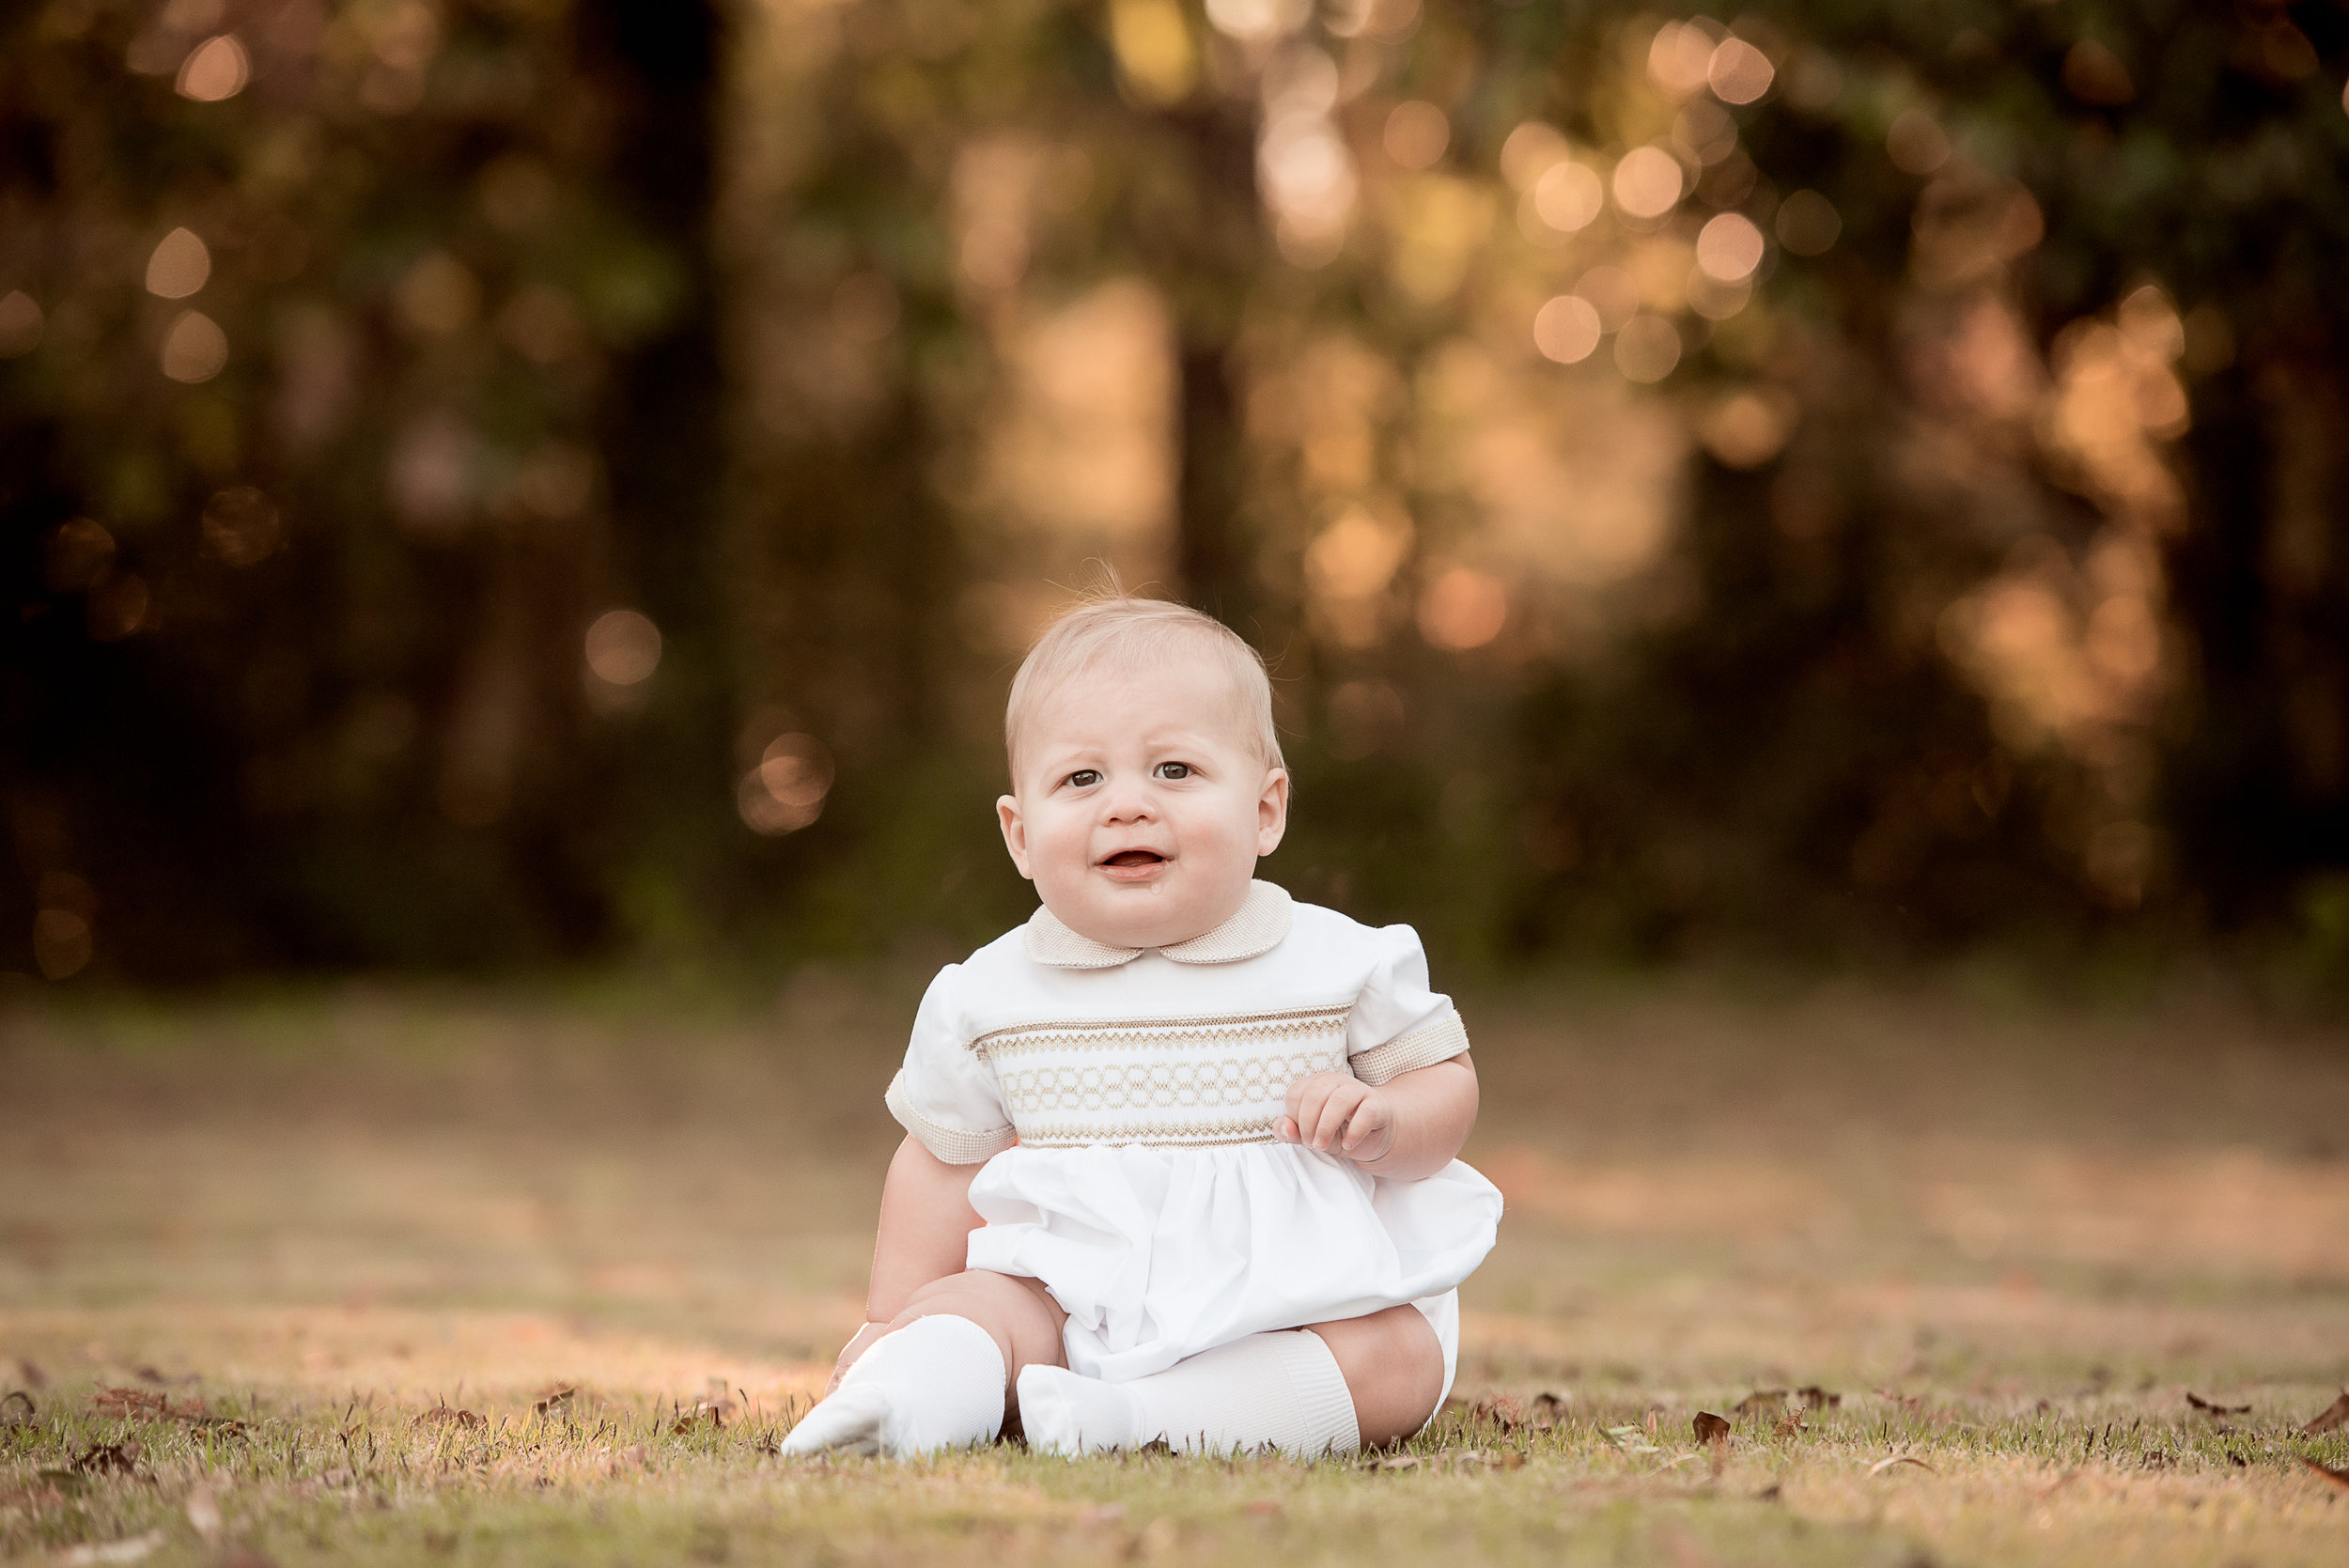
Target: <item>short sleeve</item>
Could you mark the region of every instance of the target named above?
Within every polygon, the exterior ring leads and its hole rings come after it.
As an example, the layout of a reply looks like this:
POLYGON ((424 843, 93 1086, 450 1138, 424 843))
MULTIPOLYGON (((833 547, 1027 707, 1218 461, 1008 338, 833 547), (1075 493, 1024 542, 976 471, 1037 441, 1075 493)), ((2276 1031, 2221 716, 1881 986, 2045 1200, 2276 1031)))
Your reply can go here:
POLYGON ((1377 959, 1355 1002, 1347 1025, 1347 1051, 1354 1077, 1373 1086, 1384 1084, 1408 1072, 1449 1060, 1469 1050, 1470 1043, 1461 1020, 1449 997, 1430 990, 1427 962, 1415 930, 1398 924, 1377 931, 1377 959))
POLYGON ((961 1165, 979 1163, 1014 1145, 1018 1141, 989 1065, 970 1049, 959 1024, 955 994, 961 966, 949 964, 932 982, 918 1011, 905 1062, 889 1087, 885 1102, 894 1117, 941 1162, 961 1165))

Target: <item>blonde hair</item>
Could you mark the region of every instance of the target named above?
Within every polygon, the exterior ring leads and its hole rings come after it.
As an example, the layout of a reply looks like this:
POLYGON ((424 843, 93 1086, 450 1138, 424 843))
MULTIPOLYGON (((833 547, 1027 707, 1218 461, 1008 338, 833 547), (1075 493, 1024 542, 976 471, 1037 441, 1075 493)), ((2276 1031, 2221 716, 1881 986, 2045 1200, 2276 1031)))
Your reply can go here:
POLYGON ((1207 614, 1176 603, 1111 593, 1086 600, 1059 617, 1032 645, 1013 682, 1005 712, 1005 750, 1017 782, 1019 739, 1050 695, 1076 675, 1098 672, 1128 675, 1188 655, 1205 654, 1229 677, 1244 732, 1267 768, 1284 767, 1272 712, 1269 679, 1261 657, 1235 632, 1207 614))

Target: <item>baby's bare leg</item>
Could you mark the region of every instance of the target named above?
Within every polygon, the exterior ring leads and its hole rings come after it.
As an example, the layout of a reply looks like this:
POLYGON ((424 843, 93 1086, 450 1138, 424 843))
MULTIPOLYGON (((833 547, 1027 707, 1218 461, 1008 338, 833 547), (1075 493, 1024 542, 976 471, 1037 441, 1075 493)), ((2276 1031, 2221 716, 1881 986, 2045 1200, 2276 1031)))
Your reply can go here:
POLYGON ((1434 1328, 1416 1308, 1405 1304, 1364 1316, 1306 1326, 1328 1345, 1352 1396, 1361 1445, 1373 1448, 1417 1433, 1433 1414, 1443 1388, 1443 1352, 1434 1328))

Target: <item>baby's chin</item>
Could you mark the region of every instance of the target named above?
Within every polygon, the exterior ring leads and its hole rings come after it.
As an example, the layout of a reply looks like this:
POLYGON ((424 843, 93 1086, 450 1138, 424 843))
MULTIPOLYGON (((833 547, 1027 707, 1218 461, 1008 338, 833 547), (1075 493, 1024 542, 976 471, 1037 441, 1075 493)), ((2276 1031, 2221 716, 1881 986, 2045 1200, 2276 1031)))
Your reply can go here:
POLYGON ((1243 883, 1239 901, 1214 898, 1171 881, 1128 882, 1089 876, 1078 896, 1045 899, 1053 915, 1077 934, 1111 947, 1164 948, 1207 933, 1237 913, 1247 889, 1243 883))

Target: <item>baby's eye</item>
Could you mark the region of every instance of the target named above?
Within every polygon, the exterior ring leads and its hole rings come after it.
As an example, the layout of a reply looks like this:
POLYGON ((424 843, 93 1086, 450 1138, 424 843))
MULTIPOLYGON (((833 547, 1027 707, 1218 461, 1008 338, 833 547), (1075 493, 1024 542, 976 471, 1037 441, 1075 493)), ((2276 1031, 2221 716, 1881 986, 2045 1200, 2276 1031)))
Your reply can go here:
POLYGON ((1158 776, 1164 780, 1174 781, 1185 779, 1190 776, 1192 770, 1187 763, 1170 761, 1159 764, 1155 770, 1158 776))
POLYGON ((1087 788, 1100 783, 1102 776, 1098 770, 1087 768, 1077 770, 1067 777, 1066 783, 1080 788, 1087 788))

